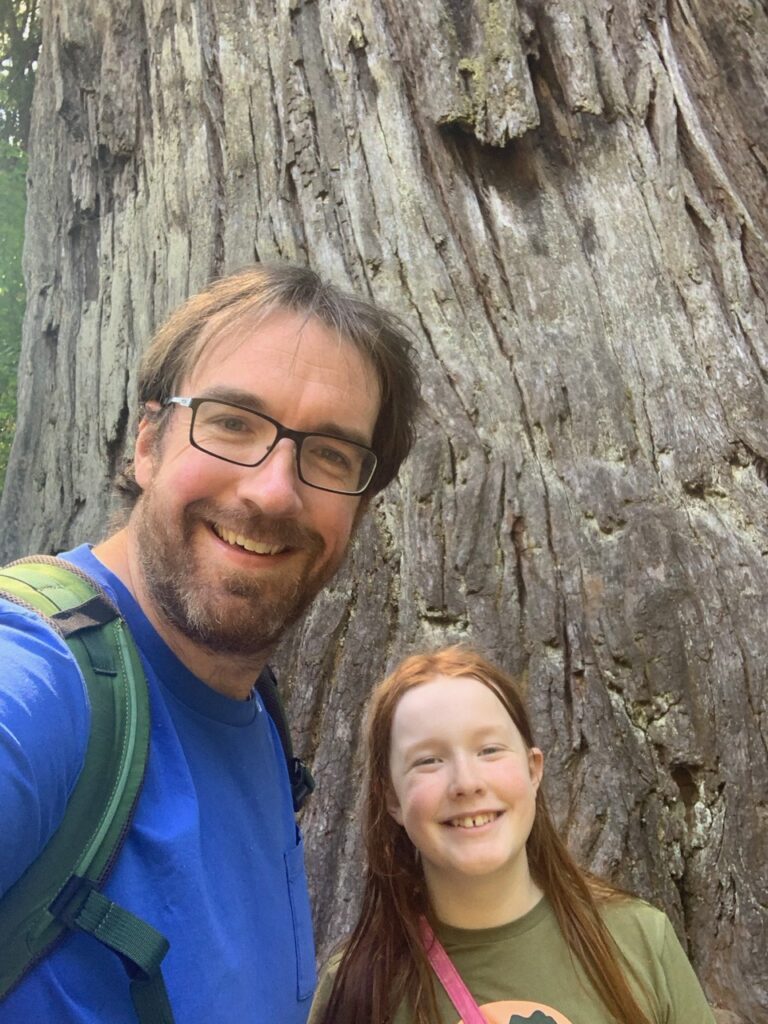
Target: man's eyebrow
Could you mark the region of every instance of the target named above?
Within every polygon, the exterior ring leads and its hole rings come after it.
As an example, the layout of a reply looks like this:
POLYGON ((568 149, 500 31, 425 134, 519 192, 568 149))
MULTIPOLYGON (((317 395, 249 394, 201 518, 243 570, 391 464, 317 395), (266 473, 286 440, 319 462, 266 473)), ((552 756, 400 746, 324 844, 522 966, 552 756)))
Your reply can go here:
POLYGON ((354 428, 342 426, 335 422, 331 421, 325 421, 314 426, 312 431, 321 434, 329 434, 362 446, 367 448, 371 448, 372 440, 364 433, 354 428))
MULTIPOLYGON (((207 388, 196 397, 216 400, 244 406, 254 411, 271 415, 265 402, 254 393, 234 388, 219 385, 207 388)), ((336 421, 327 420, 313 425, 311 433, 329 434, 358 444, 364 447, 370 448, 371 440, 365 433, 353 427, 343 426, 336 421)), ((284 424, 290 428, 291 424, 284 424)))
POLYGON ((212 399, 244 406, 258 412, 266 412, 264 401, 251 392, 220 385, 207 388, 196 397, 212 399))

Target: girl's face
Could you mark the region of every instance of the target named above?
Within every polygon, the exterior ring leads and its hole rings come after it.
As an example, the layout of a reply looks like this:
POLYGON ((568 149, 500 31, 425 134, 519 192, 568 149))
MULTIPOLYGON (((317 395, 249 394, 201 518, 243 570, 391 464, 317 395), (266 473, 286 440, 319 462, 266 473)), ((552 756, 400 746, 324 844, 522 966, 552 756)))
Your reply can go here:
POLYGON ((536 748, 528 749, 502 702, 490 688, 474 678, 439 676, 406 692, 395 709, 390 744, 391 801, 388 809, 420 852, 428 890, 435 905, 464 890, 472 878, 495 879, 501 885, 521 888, 530 884, 526 848, 535 813, 535 799, 543 768, 543 754, 536 748))

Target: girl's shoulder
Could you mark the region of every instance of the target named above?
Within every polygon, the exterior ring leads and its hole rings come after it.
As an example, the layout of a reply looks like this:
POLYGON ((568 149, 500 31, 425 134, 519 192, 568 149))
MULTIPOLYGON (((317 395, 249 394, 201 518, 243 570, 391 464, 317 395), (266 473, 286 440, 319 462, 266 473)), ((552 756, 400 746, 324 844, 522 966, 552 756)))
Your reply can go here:
POLYGON ((317 986, 311 1006, 307 1024, 319 1024, 329 1000, 335 979, 343 954, 343 949, 331 955, 322 968, 319 977, 317 986))
POLYGON ((668 917, 665 913, 638 897, 619 895, 613 898, 603 900, 598 904, 607 927, 619 945, 623 945, 622 939, 635 944, 639 939, 657 951, 661 950, 672 926, 668 917))
POLYGON ((714 1018, 703 991, 684 949, 669 918, 664 912, 637 898, 629 897, 625 899, 612 899, 602 903, 601 908, 606 926, 631 969, 635 978, 641 979, 647 992, 652 993, 658 1011, 657 1019, 668 1021, 684 1021, 688 1024, 714 1024, 714 1018))

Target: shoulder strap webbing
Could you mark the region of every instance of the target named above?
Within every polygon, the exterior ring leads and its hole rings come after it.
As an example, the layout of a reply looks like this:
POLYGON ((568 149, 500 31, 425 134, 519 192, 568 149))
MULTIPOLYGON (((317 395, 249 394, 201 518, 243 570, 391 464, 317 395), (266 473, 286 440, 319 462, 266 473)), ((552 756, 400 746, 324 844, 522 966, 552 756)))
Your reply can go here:
POLYGON ((486 1020, 479 1007, 441 943, 424 917, 419 921, 422 944, 433 969, 454 1006, 461 1017, 463 1024, 486 1024, 486 1020))
POLYGON ((271 668, 266 667, 262 672, 257 683, 257 689, 266 709, 274 723, 280 738, 284 753, 291 787, 294 811, 298 812, 315 789, 315 781, 309 768, 302 760, 294 756, 289 726, 279 693, 275 676, 271 668))
POLYGON ((159 966, 168 948, 167 940, 148 924, 107 899, 98 890, 105 880, 127 833, 141 787, 149 746, 150 720, 146 680, 140 658, 124 621, 99 586, 80 570, 56 558, 43 556, 14 563, 0 571, 0 589, 4 596, 41 614, 65 639, 79 665, 87 687, 91 710, 91 729, 83 767, 60 826, 38 858, 0 900, 0 1000, 53 948, 68 929, 75 928, 88 932, 119 955, 129 975, 132 999, 140 1024, 172 1024, 173 1018, 159 966))

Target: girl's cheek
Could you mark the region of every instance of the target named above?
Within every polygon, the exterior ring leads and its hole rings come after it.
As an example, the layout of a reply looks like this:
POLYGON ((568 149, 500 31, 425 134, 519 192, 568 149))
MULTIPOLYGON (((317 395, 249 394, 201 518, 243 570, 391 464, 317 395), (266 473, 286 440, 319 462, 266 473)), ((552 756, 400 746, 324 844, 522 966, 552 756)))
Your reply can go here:
POLYGON ((426 780, 420 780, 419 782, 411 786, 409 791, 406 795, 407 802, 410 809, 417 814, 425 812, 433 808, 436 802, 439 798, 438 789, 433 782, 431 783, 426 780))
POLYGON ((521 797, 526 799, 535 798, 536 788, 529 774, 526 770, 521 770, 516 781, 516 787, 521 797))

